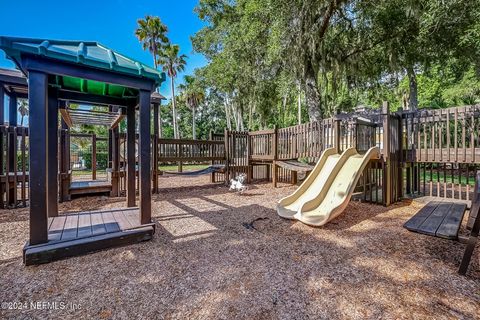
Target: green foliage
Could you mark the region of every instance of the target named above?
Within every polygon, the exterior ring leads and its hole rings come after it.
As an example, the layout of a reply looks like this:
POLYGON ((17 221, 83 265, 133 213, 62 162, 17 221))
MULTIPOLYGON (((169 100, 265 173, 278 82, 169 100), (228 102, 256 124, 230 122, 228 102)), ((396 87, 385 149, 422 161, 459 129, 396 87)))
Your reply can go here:
MULTIPOLYGON (((96 166, 97 170, 105 170, 108 166, 108 153, 106 152, 97 152, 96 155, 96 166)), ((83 154, 83 158, 85 161, 85 165, 86 169, 91 170, 92 168, 92 154, 89 152, 83 154)))
MULTIPOLYGON (((205 25, 191 38, 194 50, 203 54, 209 62, 206 66, 197 70, 179 86, 180 95, 162 109, 163 136, 172 137, 176 131, 186 138, 196 137, 205 139, 211 130, 222 132, 225 127, 234 130, 251 130, 287 126, 332 115, 337 111, 352 111, 359 105, 376 108, 385 100, 390 102, 393 110, 405 107, 416 108, 439 108, 480 102, 479 86, 480 78, 480 0, 419 0, 374 0, 199 0, 195 11, 205 25), (176 125, 174 119, 178 119, 178 129, 173 129, 176 125)), ((159 52, 159 62, 172 79, 172 97, 175 87, 173 81, 184 62, 177 46, 165 46, 159 52)))
POLYGON ((480 48, 480 1, 451 0, 447 2, 440 0, 383 0, 377 1, 287 0, 200 0, 195 10, 206 26, 192 37, 193 48, 207 57, 209 64, 196 73, 205 84, 205 91, 216 90, 224 108, 227 126, 239 130, 245 127, 252 129, 286 125, 298 122, 298 96, 303 118, 307 111, 310 119, 320 116, 328 116, 337 110, 350 111, 358 105, 379 106, 385 99, 398 108, 408 104, 412 107, 443 107, 455 104, 477 101, 476 85, 479 79, 478 68, 478 56, 480 48))

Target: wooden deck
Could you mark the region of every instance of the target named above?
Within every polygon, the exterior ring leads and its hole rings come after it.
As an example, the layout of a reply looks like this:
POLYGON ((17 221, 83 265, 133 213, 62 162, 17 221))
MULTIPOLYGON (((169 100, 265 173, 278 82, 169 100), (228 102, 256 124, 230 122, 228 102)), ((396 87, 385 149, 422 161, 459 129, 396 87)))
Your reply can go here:
POLYGON ((64 215, 52 218, 49 218, 48 237, 48 242, 44 244, 34 245, 26 244, 24 248, 24 263, 28 265, 45 263, 64 258, 83 254, 111 247, 120 246, 150 240, 155 232, 155 223, 140 225, 139 208, 132 209, 118 209, 103 211, 86 212, 64 215))
POLYGON ((90 181, 72 181, 70 185, 70 194, 73 195, 87 194, 104 193, 112 191, 112 186, 111 182, 107 181, 102 181, 92 180, 90 181))

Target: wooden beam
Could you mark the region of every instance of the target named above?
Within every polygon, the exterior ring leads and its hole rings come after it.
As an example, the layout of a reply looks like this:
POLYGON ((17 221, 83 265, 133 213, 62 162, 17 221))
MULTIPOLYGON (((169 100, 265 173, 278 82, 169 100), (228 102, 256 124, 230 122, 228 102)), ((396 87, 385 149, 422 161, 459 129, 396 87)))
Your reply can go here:
POLYGON ((116 128, 125 117, 125 115, 121 114, 120 113, 117 117, 112 123, 110 127, 110 129, 112 129, 116 128))
POLYGON ((69 128, 73 127, 73 123, 71 118, 70 115, 66 109, 61 108, 59 110, 64 121, 69 128))
POLYGON ((30 245, 45 243, 48 241, 48 234, 47 230, 48 226, 47 209, 47 95, 48 76, 44 73, 29 70, 29 95, 30 117, 29 126, 31 131, 36 133, 29 136, 30 186, 29 190, 30 194, 30 245))
POLYGON ((127 110, 127 207, 135 207, 135 198, 136 194, 135 187, 135 173, 136 169, 135 144, 135 108, 130 106, 127 110))
POLYGON ((152 91, 155 85, 154 80, 122 74, 96 68, 92 68, 84 65, 80 65, 58 61, 44 57, 27 55, 22 56, 21 63, 22 68, 29 70, 33 70, 55 75, 59 75, 68 76, 108 83, 111 84, 117 84, 126 87, 152 91))
POLYGON ((151 136, 150 129, 151 120, 150 111, 151 113, 150 104, 150 99, 151 91, 140 90, 139 109, 140 109, 139 122, 140 125, 139 130, 140 135, 139 142, 139 168, 140 190, 139 189, 140 197, 140 223, 143 224, 151 223, 151 179, 150 175, 151 149, 151 136))
POLYGON ((48 147, 47 154, 47 211, 49 217, 53 217, 58 216, 58 99, 56 90, 49 90, 48 95, 47 127, 47 143, 48 147))

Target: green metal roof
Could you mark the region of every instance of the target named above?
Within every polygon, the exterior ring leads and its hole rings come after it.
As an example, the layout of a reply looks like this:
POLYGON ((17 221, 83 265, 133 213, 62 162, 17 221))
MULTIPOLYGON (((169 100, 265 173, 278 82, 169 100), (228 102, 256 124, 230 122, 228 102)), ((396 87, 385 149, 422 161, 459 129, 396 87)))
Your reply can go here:
POLYGON ((128 75, 147 78, 153 80, 159 86, 165 79, 165 74, 137 61, 127 57, 108 48, 96 42, 76 41, 54 40, 23 38, 10 37, 0 36, 0 49, 4 50, 8 57, 19 65, 20 58, 21 54, 28 54, 37 55, 57 60, 115 72, 128 75))

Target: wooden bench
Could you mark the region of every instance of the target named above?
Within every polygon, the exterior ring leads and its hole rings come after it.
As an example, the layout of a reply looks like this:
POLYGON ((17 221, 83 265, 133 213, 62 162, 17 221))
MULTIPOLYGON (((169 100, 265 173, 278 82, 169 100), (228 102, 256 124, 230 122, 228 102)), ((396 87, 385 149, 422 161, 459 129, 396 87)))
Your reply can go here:
POLYGON ((404 224, 404 227, 410 231, 452 240, 458 240, 458 233, 466 210, 466 206, 465 204, 440 201, 431 201, 424 206, 420 211, 404 224))
MULTIPOLYGON (((416 214, 404 224, 405 228, 411 231, 431 236, 453 240, 458 240, 458 234, 466 209, 466 205, 459 203, 452 203, 441 201, 431 201, 416 214)), ((465 275, 467 271, 477 242, 480 229, 480 171, 477 171, 475 183, 474 195, 470 212, 470 216, 475 217, 473 225, 459 269, 459 274, 465 275)))

